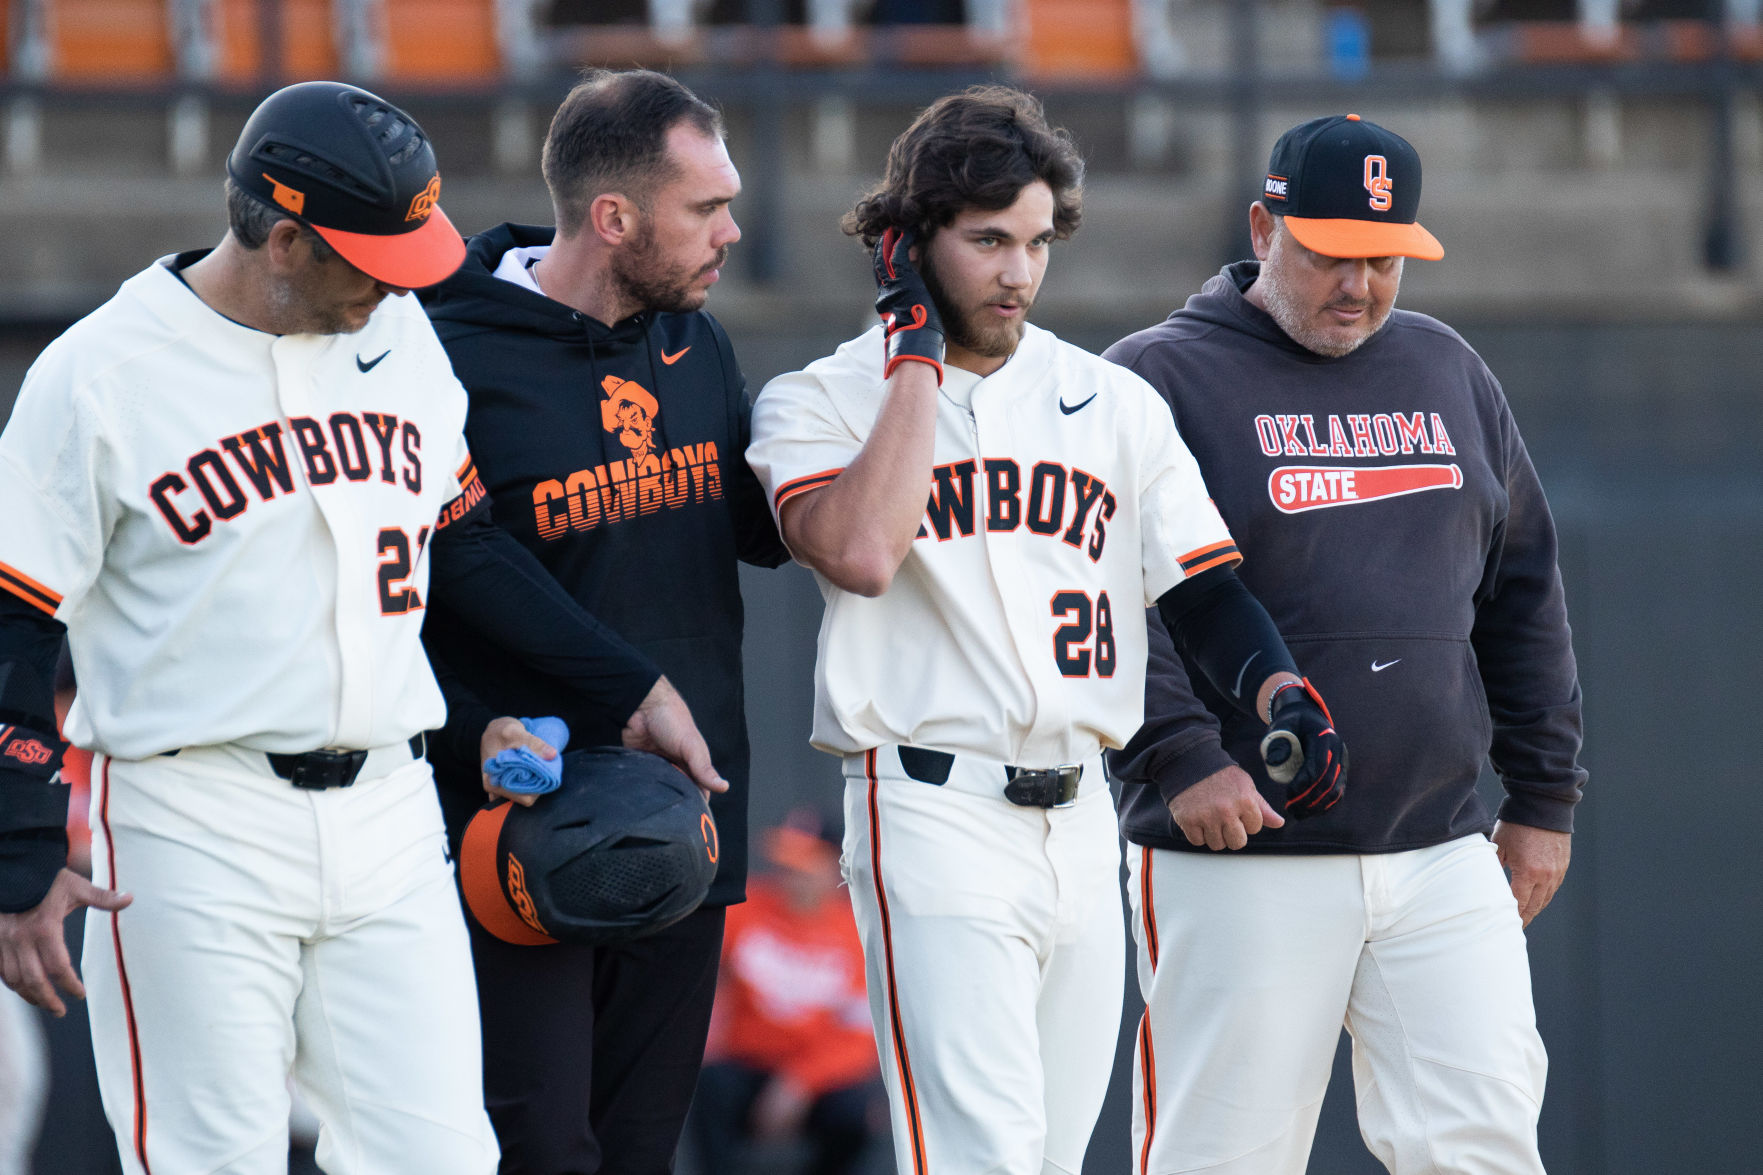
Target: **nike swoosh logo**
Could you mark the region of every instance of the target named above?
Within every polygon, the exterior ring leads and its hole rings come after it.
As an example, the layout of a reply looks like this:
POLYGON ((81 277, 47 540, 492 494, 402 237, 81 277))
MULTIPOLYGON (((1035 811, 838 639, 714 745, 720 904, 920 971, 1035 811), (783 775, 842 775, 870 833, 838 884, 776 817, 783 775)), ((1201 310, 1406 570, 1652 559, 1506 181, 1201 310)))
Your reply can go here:
POLYGON ((1059 404, 1060 409, 1063 414, 1068 415, 1072 414, 1080 410, 1097 397, 1094 392, 1092 396, 1077 404, 1070 406, 1066 405, 1061 397, 1059 404))
POLYGON ((661 354, 661 358, 664 365, 673 365, 691 349, 690 344, 688 346, 671 355, 663 351, 661 354))
POLYGON ((1242 696, 1243 679, 1250 665, 1260 655, 1260 650, 1256 650, 1243 664, 1233 687, 1233 696, 1238 698, 1242 696))
POLYGON ((1371 665, 1371 671, 1376 673, 1388 668, 1402 661, 1398 658, 1389 662, 1380 664, 1374 659, 1371 665))
POLYGON ((364 374, 369 372, 389 355, 389 350, 371 360, 364 361, 358 354, 356 357, 356 363, 359 371, 364 374))

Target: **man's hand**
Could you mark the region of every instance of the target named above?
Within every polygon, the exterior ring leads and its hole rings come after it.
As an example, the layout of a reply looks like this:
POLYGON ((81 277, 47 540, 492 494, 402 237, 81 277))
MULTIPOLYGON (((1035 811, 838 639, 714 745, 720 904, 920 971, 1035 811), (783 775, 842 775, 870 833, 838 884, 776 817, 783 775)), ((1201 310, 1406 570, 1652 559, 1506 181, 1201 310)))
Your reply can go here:
MULTIPOLYGON (((556 759, 558 752, 554 747, 529 732, 517 717, 501 717, 489 723, 480 739, 479 763, 485 763, 503 751, 524 746, 546 760, 556 759)), ((531 807, 540 796, 534 794, 523 794, 506 791, 495 784, 487 771, 482 773, 483 788, 488 794, 531 807)))
POLYGON ((1271 779, 1287 786, 1286 812, 1296 819, 1305 819, 1330 809, 1343 797, 1347 766, 1346 748, 1321 697, 1307 679, 1292 679, 1289 674, 1272 689, 1269 729, 1259 748, 1271 779))
POLYGON ((130 894, 101 889, 71 870, 61 869, 41 903, 35 909, 16 914, 0 914, 0 979, 27 1001, 61 1018, 67 1010, 57 990, 84 1000, 86 992, 66 950, 64 919, 73 911, 88 906, 113 913, 126 907, 134 900, 130 894))
POLYGON ((1281 828, 1286 820, 1264 800, 1245 771, 1233 765, 1206 777, 1179 793, 1168 805, 1172 817, 1190 843, 1197 846, 1204 845, 1214 851, 1245 848, 1249 837, 1265 828, 1281 828))
POLYGON ((1547 906, 1563 881, 1569 865, 1571 850, 1571 834, 1498 821, 1491 836, 1500 862, 1508 871, 1511 888, 1525 927, 1547 906))
POLYGON ((659 754, 683 770, 704 791, 707 801, 711 794, 727 791, 729 784, 717 774, 704 739, 698 730, 685 702, 666 678, 661 676, 629 720, 622 733, 622 743, 627 747, 659 754))
POLYGON ((916 242, 913 232, 889 228, 876 244, 872 259, 878 290, 875 306, 885 325, 886 348, 883 378, 889 378, 900 361, 917 360, 934 367, 940 385, 946 346, 943 326, 936 304, 910 256, 916 242))

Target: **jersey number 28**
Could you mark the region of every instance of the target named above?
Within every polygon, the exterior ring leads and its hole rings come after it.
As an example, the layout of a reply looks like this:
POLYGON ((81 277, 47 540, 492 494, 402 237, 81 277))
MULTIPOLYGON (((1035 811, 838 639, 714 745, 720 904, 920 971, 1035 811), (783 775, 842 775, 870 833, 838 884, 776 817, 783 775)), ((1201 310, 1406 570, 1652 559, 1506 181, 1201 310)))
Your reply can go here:
POLYGON ((1106 592, 1099 593, 1093 602, 1088 592, 1069 590, 1056 593, 1051 599, 1051 613, 1057 619, 1066 620, 1053 633, 1053 652, 1055 661, 1064 677, 1087 677, 1092 675, 1111 678, 1117 665, 1117 658, 1110 603, 1106 592))

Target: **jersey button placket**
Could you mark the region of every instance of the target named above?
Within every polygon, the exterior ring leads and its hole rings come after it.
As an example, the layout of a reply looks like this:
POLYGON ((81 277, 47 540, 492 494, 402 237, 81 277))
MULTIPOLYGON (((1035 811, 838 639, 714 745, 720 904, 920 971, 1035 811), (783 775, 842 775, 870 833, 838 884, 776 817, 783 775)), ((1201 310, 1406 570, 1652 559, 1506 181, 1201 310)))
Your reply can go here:
MULTIPOLYGON (((1043 635, 1034 597, 1038 587, 1022 545, 1025 532, 1020 521, 1013 531, 994 533, 984 526, 989 509, 983 490, 977 512, 981 520, 976 535, 982 542, 990 578, 989 588, 997 596, 1018 665, 1028 689, 1027 701, 1030 712, 1024 716, 1023 731, 1032 732, 1039 721, 1046 688, 1042 680, 1047 656, 1037 659, 1043 635)), ((974 439, 973 452, 983 472, 985 456, 1007 456, 1020 462, 1022 456, 1012 423, 1012 413, 1021 407, 1011 402, 1013 390, 1004 380, 982 380, 973 390, 969 404, 974 439)), ((1012 761, 1021 761, 1023 745, 1010 747, 1012 761)))
MULTIPOLYGON (((329 534, 336 579, 330 586, 334 601, 334 623, 331 659, 338 672, 337 704, 327 745, 364 745, 372 712, 371 631, 360 615, 361 603, 375 583, 374 568, 366 558, 372 537, 365 534, 349 484, 339 472, 337 479, 326 486, 307 486, 329 534)), ((273 348, 284 415, 306 415, 324 429, 335 406, 325 403, 320 393, 322 385, 352 386, 340 376, 321 385, 327 360, 347 359, 353 375, 353 348, 337 345, 338 338, 355 342, 354 336, 294 336, 281 337, 273 348)))

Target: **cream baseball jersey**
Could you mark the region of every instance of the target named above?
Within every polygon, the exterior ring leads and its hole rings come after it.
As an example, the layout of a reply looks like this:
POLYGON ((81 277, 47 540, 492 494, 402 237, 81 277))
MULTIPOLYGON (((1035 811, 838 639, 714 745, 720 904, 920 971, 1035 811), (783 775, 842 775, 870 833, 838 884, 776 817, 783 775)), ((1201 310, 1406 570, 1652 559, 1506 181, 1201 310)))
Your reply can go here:
POLYGON ((121 759, 139 759, 180 747, 227 743, 273 752, 384 746, 440 724, 445 710, 419 641, 428 571, 426 549, 444 505, 460 517, 483 496, 462 437, 467 399, 415 298, 387 297, 358 334, 273 336, 225 319, 196 298, 164 258, 125 283, 113 298, 54 342, 32 366, 0 443, 0 495, 8 520, 0 534, 0 574, 9 589, 67 624, 79 693, 66 727, 72 743, 121 759))
MULTIPOLYGON (((830 753, 853 754, 891 742, 977 755, 1030 767, 1081 762, 1105 746, 1121 746, 1141 725, 1146 647, 1143 610, 1187 576, 1240 558, 1164 403, 1139 376, 1029 325, 1013 357, 988 378, 948 366, 940 394, 932 481, 918 537, 886 593, 862 598, 819 578, 825 605, 817 664, 813 745, 830 753)), ((755 403, 749 461, 779 510, 792 496, 827 485, 858 455, 882 402, 883 331, 879 325, 803 370, 771 380, 755 403)))

